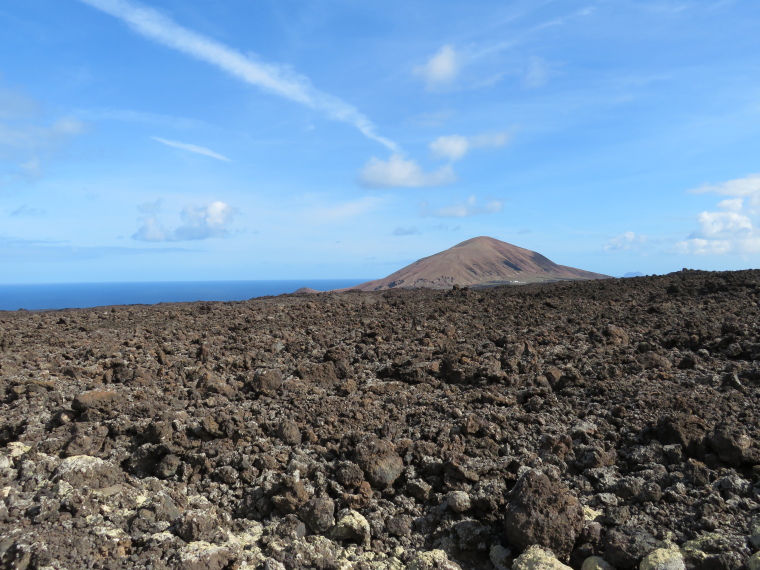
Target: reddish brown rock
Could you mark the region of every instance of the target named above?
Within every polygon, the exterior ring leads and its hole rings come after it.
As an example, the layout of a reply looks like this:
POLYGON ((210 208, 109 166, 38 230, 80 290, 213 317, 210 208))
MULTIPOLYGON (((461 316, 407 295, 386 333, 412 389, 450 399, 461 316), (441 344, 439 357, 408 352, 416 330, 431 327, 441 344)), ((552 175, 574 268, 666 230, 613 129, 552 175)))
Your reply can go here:
POLYGON ((404 467, 403 461, 390 441, 376 438, 372 438, 358 445, 355 455, 355 461, 361 467, 370 483, 376 488, 382 490, 392 485, 399 477, 403 471, 404 467))
POLYGON ((551 549, 558 558, 566 560, 583 528, 583 512, 580 502, 567 489, 538 470, 529 470, 519 480, 511 493, 510 500, 506 515, 506 537, 509 543, 522 550, 532 545, 538 545, 551 549))

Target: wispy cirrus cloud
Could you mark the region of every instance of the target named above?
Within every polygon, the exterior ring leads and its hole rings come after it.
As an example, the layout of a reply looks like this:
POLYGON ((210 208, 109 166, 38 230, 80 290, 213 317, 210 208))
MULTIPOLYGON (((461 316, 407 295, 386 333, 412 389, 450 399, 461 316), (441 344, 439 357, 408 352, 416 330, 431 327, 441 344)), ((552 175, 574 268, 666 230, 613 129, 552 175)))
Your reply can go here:
POLYGON ((294 72, 289 66, 261 61, 251 56, 246 55, 231 47, 183 27, 154 9, 130 0, 79 0, 84 3, 120 19, 140 35, 173 49, 210 64, 247 83, 324 113, 331 119, 351 124, 367 137, 394 151, 398 150, 396 143, 379 135, 373 122, 352 105, 334 96, 316 89, 307 77, 294 72))
POLYGON ((207 148, 192 144, 169 140, 158 137, 152 137, 152 139, 165 145, 183 150, 210 157, 226 162, 230 162, 232 161, 228 158, 207 148))
POLYGON ((188 129, 203 126, 203 122, 199 120, 185 117, 175 116, 123 108, 92 108, 90 109, 80 109, 75 112, 75 115, 86 121, 117 121, 150 125, 160 127, 165 127, 175 129, 188 129))
POLYGON ((143 219, 140 227, 132 238, 138 241, 157 242, 171 242, 200 240, 217 237, 225 237, 229 232, 229 226, 237 213, 236 209, 222 201, 216 201, 204 206, 186 206, 181 213, 181 225, 172 230, 166 228, 158 219, 157 215, 160 208, 161 201, 144 204, 138 207, 141 213, 147 214, 143 219))
POLYGON ((73 261, 108 258, 119 255, 125 256, 151 254, 191 252, 193 250, 177 247, 127 247, 91 246, 73 245, 69 242, 45 240, 32 240, 0 236, 0 262, 12 262, 33 263, 46 262, 58 264, 73 261))

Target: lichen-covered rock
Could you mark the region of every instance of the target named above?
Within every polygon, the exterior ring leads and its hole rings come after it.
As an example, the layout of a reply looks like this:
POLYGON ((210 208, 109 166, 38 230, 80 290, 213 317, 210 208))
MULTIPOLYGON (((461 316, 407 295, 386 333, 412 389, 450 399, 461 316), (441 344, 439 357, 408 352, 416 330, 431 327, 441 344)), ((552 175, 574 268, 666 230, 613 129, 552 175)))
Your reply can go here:
POLYGON ((509 542, 519 548, 524 549, 532 545, 539 545, 549 549, 562 559, 567 559, 583 527, 583 511, 579 501, 556 481, 552 481, 547 475, 538 470, 529 470, 520 478, 512 491, 510 502, 506 515, 506 537, 509 542))
POLYGON ((558 560, 551 551, 545 549, 538 545, 533 545, 524 551, 519 557, 515 559, 512 570, 572 570, 571 567, 567 566, 558 560))
POLYGON ((615 570, 614 566, 613 566, 602 558, 598 556, 592 556, 585 559, 581 567, 581 570, 615 570))
POLYGON ((408 570, 461 570, 461 567, 456 563, 450 560, 443 550, 433 550, 428 552, 422 552, 416 555, 409 563, 407 567, 408 570))
POLYGON ((182 570, 222 570, 227 566, 233 556, 227 547, 210 544, 202 541, 192 542, 181 549, 179 556, 182 570))
POLYGON ((82 487, 96 489, 112 486, 124 480, 124 473, 112 463, 96 457, 84 455, 68 457, 62 461, 53 474, 53 482, 62 481, 76 487, 82 487))
POLYGON ((220 531, 218 519, 207 509, 189 509, 182 514, 176 524, 176 534, 188 543, 193 542, 218 542, 224 540, 224 534, 220 531))
POLYGON ((687 568, 704 569, 730 570, 739 569, 750 553, 745 537, 717 532, 705 533, 698 537, 681 545, 680 550, 684 558, 687 568))
POLYGON ((760 551, 760 517, 756 517, 750 522, 750 527, 749 540, 753 548, 760 551))
POLYGON ((451 491, 446 496, 446 500, 449 507, 456 513, 463 513, 471 508, 471 501, 469 495, 462 491, 451 491))
POLYGON ((669 548, 659 548, 654 550, 645 556, 639 566, 639 570, 686 570, 685 561, 677 545, 669 548))
POLYGON ((335 524, 329 534, 332 539, 343 541, 351 541, 364 546, 369 546, 371 537, 371 531, 370 526, 366 518, 358 512, 350 509, 344 509, 339 513, 335 524))
POLYGON ((509 549, 497 544, 492 546, 489 553, 489 559, 494 566, 496 570, 511 570, 514 559, 512 553, 509 549))

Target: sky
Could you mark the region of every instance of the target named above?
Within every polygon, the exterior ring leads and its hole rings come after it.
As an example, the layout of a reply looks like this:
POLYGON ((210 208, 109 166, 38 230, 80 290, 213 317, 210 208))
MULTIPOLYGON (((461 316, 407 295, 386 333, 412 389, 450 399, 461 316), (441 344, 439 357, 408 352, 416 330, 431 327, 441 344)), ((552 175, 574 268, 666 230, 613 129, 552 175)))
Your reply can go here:
POLYGON ((610 275, 666 273, 682 269, 731 270, 760 267, 760 2, 753 0, 382 0, 3 0, 0 8, 0 283, 32 283, 339 278, 377 278, 470 238, 486 235, 541 253, 558 263, 610 275))

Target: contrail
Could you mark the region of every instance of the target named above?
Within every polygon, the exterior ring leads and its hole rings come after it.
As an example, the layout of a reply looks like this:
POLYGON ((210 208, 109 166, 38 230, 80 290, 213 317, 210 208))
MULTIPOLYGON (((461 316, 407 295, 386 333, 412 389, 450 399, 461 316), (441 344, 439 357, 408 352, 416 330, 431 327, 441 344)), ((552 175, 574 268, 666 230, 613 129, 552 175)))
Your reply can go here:
POLYGON ((192 144, 179 142, 156 137, 152 137, 153 139, 166 145, 199 154, 211 157, 222 161, 231 162, 230 159, 207 148, 192 144))
POLYGON ((296 73, 282 65, 257 61, 230 47, 185 28, 153 9, 128 0, 79 0, 82 2, 122 20, 138 33, 149 39, 213 65, 249 84, 262 88, 326 114, 329 118, 351 124, 367 137, 382 144, 394 152, 399 150, 395 142, 377 134, 375 126, 370 119, 361 113, 353 106, 340 99, 315 88, 307 77, 296 73))

